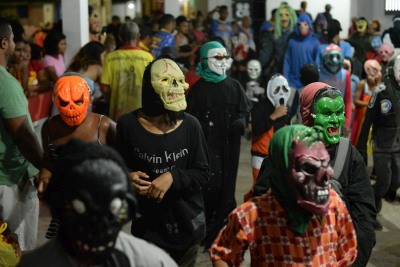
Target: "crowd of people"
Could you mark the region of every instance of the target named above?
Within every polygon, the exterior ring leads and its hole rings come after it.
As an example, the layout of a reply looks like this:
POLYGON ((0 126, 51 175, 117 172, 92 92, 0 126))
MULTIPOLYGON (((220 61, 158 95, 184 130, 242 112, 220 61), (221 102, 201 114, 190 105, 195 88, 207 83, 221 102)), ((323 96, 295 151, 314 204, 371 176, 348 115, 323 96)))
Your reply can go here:
POLYGON ((393 17, 393 26, 384 30, 378 19, 353 18, 347 39, 340 38, 341 24, 330 12, 333 7, 329 4, 314 19, 307 11, 307 1, 302 1, 298 11, 285 2, 271 12, 271 18, 255 30, 249 15, 230 22, 227 6, 218 6, 204 15, 200 12, 190 18, 168 14, 133 19, 113 16, 110 24, 102 28, 97 10, 89 6, 89 42, 80 49, 66 67, 64 59, 68 38, 62 31, 62 23, 58 23, 49 31, 39 32, 28 40, 20 23, 0 18, 0 239, 11 248, 0 250, 15 267, 21 257, 20 266, 120 266, 194 266, 199 250, 209 251, 213 266, 240 266, 246 249, 250 250, 252 266, 267 266, 297 264, 308 266, 366 266, 376 241, 375 231, 384 228, 377 218, 384 200, 394 202, 400 182, 400 51, 400 14, 393 17), (249 176, 249 191, 244 197, 244 203, 237 207, 235 196, 241 141, 244 135, 251 140, 251 172, 249 176), (46 236, 51 241, 36 249, 39 209, 39 196, 50 207, 52 218, 46 236), (367 172, 368 152, 372 145, 374 172, 367 172), (132 221, 131 236, 122 232, 122 225, 132 221))

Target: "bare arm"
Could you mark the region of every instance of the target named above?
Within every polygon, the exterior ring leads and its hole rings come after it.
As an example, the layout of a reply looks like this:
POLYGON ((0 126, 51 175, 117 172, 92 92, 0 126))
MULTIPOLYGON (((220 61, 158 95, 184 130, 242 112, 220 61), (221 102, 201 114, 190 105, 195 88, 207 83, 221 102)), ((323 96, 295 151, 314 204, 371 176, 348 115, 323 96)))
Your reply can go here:
POLYGON ((22 155, 38 169, 42 168, 42 163, 43 153, 41 149, 38 141, 28 122, 27 116, 22 116, 20 117, 7 119, 3 118, 3 121, 6 127, 14 142, 20 151, 22 155))
POLYGON ((54 66, 49 66, 45 68, 47 69, 46 70, 50 79, 50 81, 52 81, 53 83, 57 83, 56 82, 58 78, 58 76, 56 74, 54 66))
POLYGON ((227 267, 229 266, 226 262, 221 260, 219 260, 211 262, 213 263, 213 267, 227 267))
POLYGON ((361 81, 360 81, 357 87, 354 98, 354 102, 355 106, 365 106, 369 104, 361 100, 362 92, 363 92, 365 84, 365 81, 363 80, 361 81))
POLYGON ((111 89, 109 85, 101 83, 100 85, 100 89, 104 96, 105 96, 106 100, 109 100, 110 98, 111 93, 111 89))

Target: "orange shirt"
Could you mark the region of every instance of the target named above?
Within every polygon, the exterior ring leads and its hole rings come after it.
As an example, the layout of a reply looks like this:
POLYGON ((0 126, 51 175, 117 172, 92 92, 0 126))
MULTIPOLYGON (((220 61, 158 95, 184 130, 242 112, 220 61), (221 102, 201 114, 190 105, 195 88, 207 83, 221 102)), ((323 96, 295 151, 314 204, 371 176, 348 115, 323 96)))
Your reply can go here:
POLYGON ((270 192, 259 197, 254 198, 238 207, 230 214, 228 223, 221 231, 211 247, 210 254, 212 262, 221 259, 227 262, 231 266, 239 266, 242 261, 246 249, 250 248, 251 260, 251 266, 350 266, 355 260, 357 253, 357 244, 355 231, 351 218, 345 205, 335 191, 330 189, 330 207, 328 213, 319 219, 314 215, 309 223, 306 231, 300 236, 296 236, 287 225, 287 218, 286 213, 275 198, 270 192))

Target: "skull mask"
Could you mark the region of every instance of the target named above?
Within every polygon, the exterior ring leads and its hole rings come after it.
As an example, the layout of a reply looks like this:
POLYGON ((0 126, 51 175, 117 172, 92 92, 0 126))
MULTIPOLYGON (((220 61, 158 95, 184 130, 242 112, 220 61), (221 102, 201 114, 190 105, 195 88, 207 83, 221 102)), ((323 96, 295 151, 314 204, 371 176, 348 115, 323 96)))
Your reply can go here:
POLYGON ((84 79, 78 76, 65 76, 58 79, 55 86, 54 99, 55 104, 59 111, 60 115, 62 119, 67 125, 72 126, 77 126, 81 124, 86 117, 90 98, 89 86, 84 79))
POLYGON ((164 104, 164 108, 167 110, 176 112, 181 111, 186 109, 187 105, 185 97, 185 90, 187 90, 189 86, 185 81, 184 75, 178 65, 173 61, 169 59, 162 59, 155 61, 151 68, 151 83, 155 91, 159 96, 164 104))
POLYGON ((272 103, 275 107, 279 105, 281 105, 286 106, 290 95, 290 88, 288 83, 285 77, 280 74, 275 74, 269 81, 267 87, 267 96, 268 98, 272 103))
POLYGON ((260 77, 261 73, 261 65, 259 61, 257 60, 250 60, 247 64, 247 72, 251 80, 256 80, 260 77))
POLYGON ((330 73, 335 74, 342 68, 344 61, 343 55, 342 55, 340 47, 334 44, 330 44, 325 50, 322 56, 322 61, 324 66, 330 73))
POLYGON ((328 153, 325 148, 324 144, 320 141, 312 141, 307 143, 306 141, 298 141, 296 137, 294 140, 293 149, 291 153, 289 171, 289 184, 299 206, 313 214, 323 215, 327 212, 330 201, 329 198, 329 190, 330 186, 329 181, 333 174, 333 170, 329 164, 330 158, 328 153))

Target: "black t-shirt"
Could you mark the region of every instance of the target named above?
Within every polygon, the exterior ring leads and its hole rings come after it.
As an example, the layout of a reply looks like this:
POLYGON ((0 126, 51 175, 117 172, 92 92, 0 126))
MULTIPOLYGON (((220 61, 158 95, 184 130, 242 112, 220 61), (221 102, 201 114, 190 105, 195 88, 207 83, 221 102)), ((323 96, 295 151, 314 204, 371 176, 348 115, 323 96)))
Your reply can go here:
POLYGON ((198 120, 189 114, 184 114, 182 123, 172 132, 164 134, 154 134, 146 130, 139 122, 136 113, 132 112, 122 116, 117 125, 117 148, 123 157, 130 171, 142 171, 149 175, 151 181, 167 171, 171 172, 174 181, 162 201, 158 203, 153 199, 141 196, 138 197, 138 211, 142 216, 134 220, 132 226, 132 234, 154 243, 167 251, 174 250, 184 250, 195 243, 200 241, 204 238, 205 230, 204 204, 201 192, 201 188, 208 182, 210 175, 207 146, 198 120))

